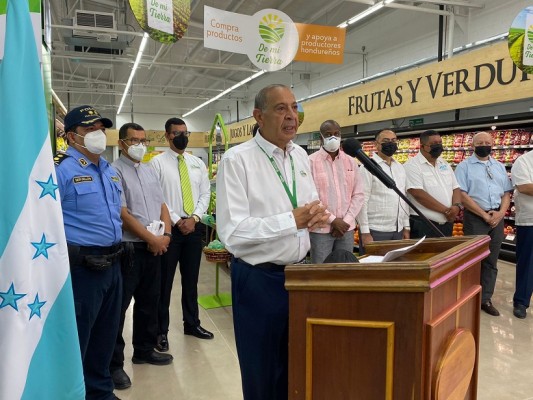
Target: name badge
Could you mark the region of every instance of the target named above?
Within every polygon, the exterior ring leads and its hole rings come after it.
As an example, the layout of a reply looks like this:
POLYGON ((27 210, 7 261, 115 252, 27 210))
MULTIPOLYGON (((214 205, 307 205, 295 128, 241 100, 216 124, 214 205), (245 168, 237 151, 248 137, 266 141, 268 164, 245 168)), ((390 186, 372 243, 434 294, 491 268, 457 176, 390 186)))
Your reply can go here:
POLYGON ((73 178, 73 181, 75 184, 80 183, 87 182, 91 182, 93 181, 93 177, 91 176, 77 176, 73 178))

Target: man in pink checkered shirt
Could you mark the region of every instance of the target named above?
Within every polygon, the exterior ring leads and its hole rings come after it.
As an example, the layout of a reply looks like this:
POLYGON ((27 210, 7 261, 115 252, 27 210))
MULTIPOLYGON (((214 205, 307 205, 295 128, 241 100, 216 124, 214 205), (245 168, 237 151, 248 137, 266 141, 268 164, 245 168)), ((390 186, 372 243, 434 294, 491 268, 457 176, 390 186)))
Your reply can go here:
POLYGON ((309 156, 311 170, 320 200, 326 207, 327 211, 331 214, 327 226, 310 233, 311 249, 311 262, 316 264, 323 263, 324 259, 334 250, 343 249, 353 253, 356 218, 364 202, 363 180, 359 172, 357 164, 354 159, 339 149, 341 138, 340 126, 336 121, 328 120, 321 124, 320 129, 322 148, 309 156))

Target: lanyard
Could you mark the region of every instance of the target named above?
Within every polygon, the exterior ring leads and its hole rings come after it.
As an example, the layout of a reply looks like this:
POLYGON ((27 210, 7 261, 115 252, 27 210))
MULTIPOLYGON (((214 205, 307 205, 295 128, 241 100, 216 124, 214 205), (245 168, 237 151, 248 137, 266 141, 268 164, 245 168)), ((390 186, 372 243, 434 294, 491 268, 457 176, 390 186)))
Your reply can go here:
POLYGON ((297 200, 296 183, 294 166, 293 157, 289 154, 291 164, 292 176, 293 185, 292 194, 289 189, 288 185, 280 171, 274 158, 268 155, 262 147, 258 145, 259 147, 267 157, 271 163, 279 178, 294 209, 296 209, 298 205, 297 204, 297 200))

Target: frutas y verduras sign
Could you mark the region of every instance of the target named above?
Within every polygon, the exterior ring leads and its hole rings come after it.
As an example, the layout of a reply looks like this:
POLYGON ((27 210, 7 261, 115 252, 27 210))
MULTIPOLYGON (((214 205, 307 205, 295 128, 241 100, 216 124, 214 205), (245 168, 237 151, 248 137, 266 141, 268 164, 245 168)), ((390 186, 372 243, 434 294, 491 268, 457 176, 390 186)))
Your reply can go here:
POLYGON ((415 116, 462 108, 467 108, 533 97, 533 78, 516 67, 511 59, 505 41, 497 44, 459 55, 439 63, 433 63, 399 73, 395 75, 345 89, 331 95, 325 96, 305 102, 306 119, 298 133, 315 131, 325 119, 334 119, 344 126, 415 116))

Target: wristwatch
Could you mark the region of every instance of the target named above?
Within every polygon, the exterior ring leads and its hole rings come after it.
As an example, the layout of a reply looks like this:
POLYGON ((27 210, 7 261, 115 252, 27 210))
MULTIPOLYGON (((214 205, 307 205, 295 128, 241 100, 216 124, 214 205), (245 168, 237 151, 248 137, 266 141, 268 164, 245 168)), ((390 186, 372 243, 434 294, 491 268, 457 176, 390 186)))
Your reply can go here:
POLYGON ((457 206, 460 210, 464 210, 464 207, 462 203, 460 202, 456 203, 453 203, 452 206, 457 206))
POLYGON ((163 236, 167 236, 168 237, 171 239, 172 239, 172 233, 165 232, 163 235, 163 236))
POLYGON ((194 213, 191 217, 195 220, 195 224, 196 223, 200 222, 200 218, 196 215, 194 213))

